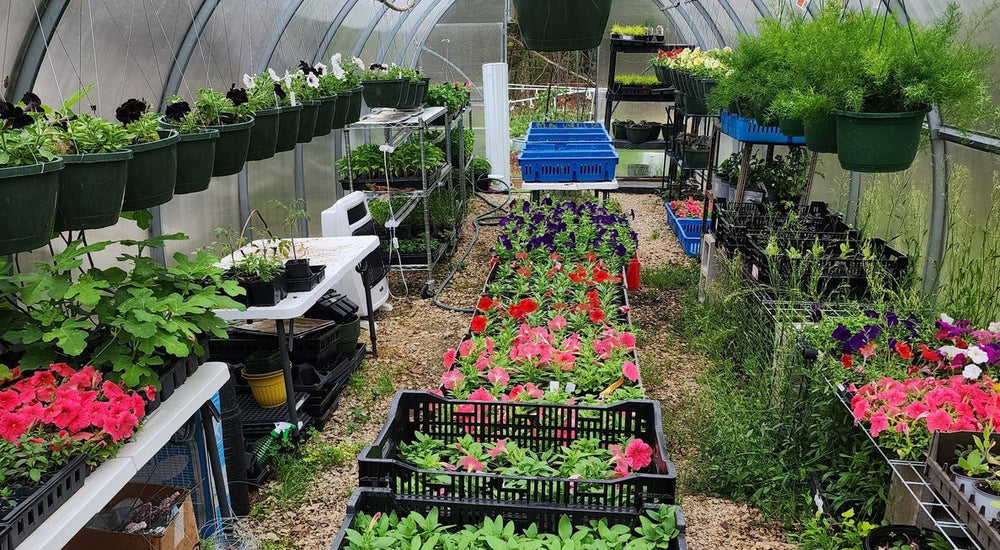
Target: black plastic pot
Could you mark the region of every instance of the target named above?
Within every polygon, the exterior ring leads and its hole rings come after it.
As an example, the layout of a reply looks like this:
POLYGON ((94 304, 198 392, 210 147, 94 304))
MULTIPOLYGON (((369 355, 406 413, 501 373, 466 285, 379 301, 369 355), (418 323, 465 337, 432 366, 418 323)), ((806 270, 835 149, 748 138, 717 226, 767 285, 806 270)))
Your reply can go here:
POLYGON ((928 547, 931 536, 931 532, 918 527, 907 525, 887 525, 874 528, 867 534, 863 540, 863 550, 877 550, 884 547, 889 547, 896 542, 904 542, 911 541, 919 544, 921 550, 928 547))
POLYGON ((612 0, 513 0, 513 5, 519 27, 526 49, 541 51, 560 51, 588 49, 598 47, 603 39, 611 9, 612 0))
POLYGON ((175 192, 177 173, 177 145, 181 137, 176 130, 160 130, 161 138, 154 142, 133 145, 129 147, 133 154, 132 160, 128 163, 127 180, 122 210, 127 212, 144 209, 164 204, 172 199, 175 192))
POLYGON ((52 235, 55 220, 59 182, 59 172, 63 167, 63 160, 58 158, 50 162, 27 166, 0 168, 0 256, 36 249, 48 243, 52 235))
POLYGON ((311 276, 309 261, 306 257, 299 259, 290 259, 285 262, 285 276, 289 279, 303 279, 311 276))
POLYGON ((243 303, 249 307, 256 306, 273 306, 282 300, 287 294, 283 277, 267 282, 256 281, 252 282, 248 282, 240 281, 240 285, 247 290, 246 296, 236 298, 238 301, 245 300, 243 303))
POLYGON ((133 155, 131 150, 126 149, 110 153, 71 155, 64 155, 64 168, 59 178, 58 204, 55 221, 55 230, 60 231, 104 228, 113 225, 118 221, 124 197, 129 161, 133 155))
POLYGON ((215 157, 212 175, 218 177, 236 174, 241 171, 246 161, 249 147, 251 129, 254 124, 253 116, 245 121, 205 127, 219 131, 219 137, 216 143, 215 157))
POLYGON ((247 157, 247 161, 258 161, 274 157, 277 140, 279 108, 272 108, 253 112, 255 123, 251 129, 247 157))
POLYGON ((299 105, 282 107, 279 117, 278 131, 275 150, 277 152, 285 152, 294 149, 298 135, 301 114, 303 106, 299 105))
POLYGON ((306 143, 311 142, 316 128, 317 116, 320 104, 318 101, 308 100, 302 101, 302 107, 296 141, 299 143, 306 143))
POLYGON ((316 122, 313 134, 314 137, 325 136, 331 132, 337 97, 338 95, 334 94, 327 97, 320 98, 316 116, 316 122))

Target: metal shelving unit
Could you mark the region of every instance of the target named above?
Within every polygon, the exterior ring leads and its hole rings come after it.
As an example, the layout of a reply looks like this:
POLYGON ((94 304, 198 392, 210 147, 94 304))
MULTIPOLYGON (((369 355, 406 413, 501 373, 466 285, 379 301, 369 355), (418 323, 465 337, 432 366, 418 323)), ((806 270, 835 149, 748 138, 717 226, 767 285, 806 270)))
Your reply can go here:
POLYGON ((464 118, 467 113, 472 121, 469 105, 452 117, 445 107, 435 106, 412 110, 378 109, 344 128, 345 153, 349 167, 347 176, 351 192, 355 190, 351 164, 351 131, 365 130, 365 142, 371 142, 371 131, 382 130, 385 143, 395 147, 416 136, 421 149, 421 176, 419 189, 409 191, 393 190, 389 185, 385 191, 364 191, 368 199, 393 196, 405 196, 407 200, 402 207, 395 211, 386 223, 387 227, 395 227, 414 213, 421 204, 423 208, 423 218, 425 263, 393 266, 397 269, 426 271, 428 282, 432 279, 432 271, 447 249, 447 243, 432 248, 431 239, 432 227, 430 217, 429 197, 438 188, 450 188, 454 169, 460 182, 461 200, 466 201, 466 191, 464 183, 467 161, 464 143, 464 118), (428 144, 440 144, 443 140, 446 163, 433 171, 426 168, 426 148, 428 144), (454 124, 459 135, 458 144, 459 167, 455 168, 451 163, 451 142, 450 137, 454 124), (433 140, 427 139, 427 132, 440 129, 443 133, 433 140))

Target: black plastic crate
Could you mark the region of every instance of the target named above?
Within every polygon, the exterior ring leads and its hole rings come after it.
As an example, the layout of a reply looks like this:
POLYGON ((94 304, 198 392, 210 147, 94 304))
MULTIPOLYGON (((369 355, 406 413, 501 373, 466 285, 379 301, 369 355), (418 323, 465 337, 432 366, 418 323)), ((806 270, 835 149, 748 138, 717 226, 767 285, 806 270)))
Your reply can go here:
POLYGON ((402 391, 396 394, 388 419, 373 445, 364 448, 359 456, 359 481, 361 486, 386 487, 415 498, 441 498, 446 500, 505 501, 525 504, 556 503, 574 506, 592 506, 606 509, 637 510, 648 504, 674 504, 676 492, 676 469, 669 460, 663 436, 659 403, 651 400, 632 400, 605 407, 539 403, 461 401, 442 398, 426 392, 402 391), (639 437, 653 448, 652 463, 639 473, 611 480, 589 480, 511 476, 489 473, 452 472, 445 470, 424 470, 398 459, 398 445, 414 440, 417 431, 449 444, 468 434, 478 440, 509 438, 522 447, 539 452, 583 438, 598 438, 604 446, 639 437))
POLYGON ((345 296, 344 296, 332 290, 324 294, 307 312, 305 316, 314 319, 322 319, 331 320, 341 323, 349 322, 358 312, 359 306, 345 296))
MULTIPOLYGON (((368 514, 396 512, 400 517, 415 512, 425 515, 433 508, 437 508, 439 523, 458 529, 471 524, 481 524, 485 518, 502 516, 504 520, 514 522, 519 531, 534 523, 540 532, 558 533, 558 525, 563 516, 568 516, 573 525, 587 524, 591 521, 605 519, 609 525, 626 525, 633 528, 639 525, 639 518, 644 514, 644 510, 630 511, 619 511, 600 508, 576 508, 551 505, 525 505, 516 503, 460 502, 438 499, 418 499, 403 495, 395 495, 387 489, 363 487, 355 490, 347 504, 347 515, 330 550, 343 550, 347 548, 346 532, 349 527, 353 529, 358 512, 368 514)), ((681 534, 670 542, 667 550, 687 550, 685 534, 686 526, 681 506, 677 506, 675 510, 677 527, 681 534)))
MULTIPOLYGON (((879 265, 888 276, 885 282, 889 288, 896 288, 906 276, 909 263, 906 255, 892 248, 882 239, 873 238, 862 240, 844 240, 822 243, 829 255, 814 259, 803 259, 807 264, 802 273, 802 286, 807 286, 814 268, 822 270, 818 278, 819 291, 824 296, 841 293, 860 300, 868 296, 868 271, 879 265), (842 256, 839 247, 842 242, 848 244, 855 250, 850 255, 842 256), (871 246, 874 257, 866 258, 862 255, 862 247, 871 246)), ((792 276, 792 260, 784 253, 769 257, 765 252, 767 243, 756 239, 750 241, 746 267, 747 274, 752 280, 765 285, 771 285, 772 266, 783 276, 792 276), (775 266, 771 265, 772 260, 779 263, 775 266)), ((809 251, 815 241, 805 237, 779 238, 778 243, 783 250, 791 246, 801 251, 805 257, 810 257, 809 251)))
MULTIPOLYGON (((244 438, 249 441, 269 434, 278 422, 288 422, 288 409, 287 404, 265 409, 259 406, 249 390, 249 386, 236 386, 237 393, 236 398, 240 408, 242 418, 244 438)), ((304 411, 303 406, 310 396, 304 392, 295 392, 296 409, 299 419, 303 424, 303 430, 313 424, 313 418, 304 411)))
POLYGON ((0 524, 0 550, 10 550, 10 548, 7 536, 10 527, 4 524, 0 524))
MULTIPOLYGON (((242 362, 244 358, 253 353, 277 349, 278 343, 277 334, 236 327, 231 327, 227 330, 229 339, 212 339, 211 344, 212 360, 234 363, 242 362)), ((325 323, 293 334, 291 357, 293 361, 306 362, 319 366, 327 363, 334 354, 340 338, 341 325, 333 323, 325 323)))
POLYGON ((7 547, 12 550, 32 534, 38 527, 83 486, 86 477, 89 472, 84 454, 74 456, 57 472, 31 495, 0 518, 0 525, 6 524, 8 530, 4 535, 7 547))
POLYGON ((737 203, 731 204, 725 199, 715 199, 711 221, 711 229, 720 246, 730 251, 746 252, 748 234, 778 230, 788 222, 790 212, 794 211, 796 216, 795 226, 786 228, 792 231, 823 232, 847 232, 850 228, 840 219, 839 215, 830 212, 825 202, 813 202, 805 206, 798 206, 788 209, 780 205, 765 205, 753 203, 737 203))

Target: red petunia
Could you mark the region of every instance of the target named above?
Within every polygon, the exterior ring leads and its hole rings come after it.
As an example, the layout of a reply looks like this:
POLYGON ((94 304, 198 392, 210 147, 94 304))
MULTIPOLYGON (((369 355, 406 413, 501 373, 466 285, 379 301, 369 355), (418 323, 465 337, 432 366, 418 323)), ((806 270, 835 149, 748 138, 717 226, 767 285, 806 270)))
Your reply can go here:
POLYGON ((599 308, 593 308, 589 313, 589 317, 592 322, 597 323, 601 323, 605 319, 605 315, 603 311, 599 308))
POLYGON ((484 312, 489 311, 496 303, 490 298, 486 296, 482 296, 479 300, 477 304, 477 309, 484 312))
POLYGON ((480 316, 476 315, 478 316, 474 316, 470 324, 470 327, 472 331, 477 333, 481 332, 486 328, 487 322, 486 317, 480 316))
POLYGON ((840 361, 845 369, 849 369, 852 368, 853 362, 853 357, 848 354, 843 354, 840 359, 840 361))
POLYGON ((910 359, 914 356, 908 343, 902 342, 898 342, 895 344, 895 348, 900 357, 904 359, 910 359))

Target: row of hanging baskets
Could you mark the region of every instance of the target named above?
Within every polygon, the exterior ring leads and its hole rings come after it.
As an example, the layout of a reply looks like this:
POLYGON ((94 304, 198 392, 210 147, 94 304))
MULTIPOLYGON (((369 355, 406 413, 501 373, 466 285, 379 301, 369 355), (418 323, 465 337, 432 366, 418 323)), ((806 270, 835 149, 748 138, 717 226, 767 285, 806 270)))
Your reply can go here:
POLYGON ((337 93, 331 96, 312 101, 305 101, 297 105, 274 108, 254 112, 255 123, 249 134, 249 142, 246 160, 257 161, 273 157, 276 153, 291 151, 297 143, 308 143, 315 137, 328 135, 334 129, 339 129, 359 120, 362 104, 362 86, 358 86, 350 90, 337 93))

